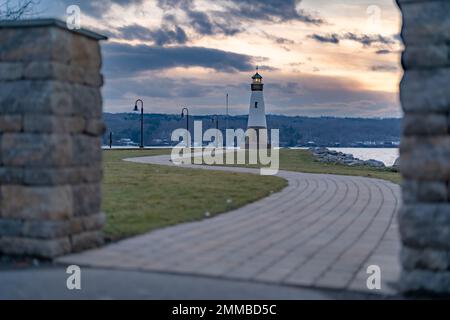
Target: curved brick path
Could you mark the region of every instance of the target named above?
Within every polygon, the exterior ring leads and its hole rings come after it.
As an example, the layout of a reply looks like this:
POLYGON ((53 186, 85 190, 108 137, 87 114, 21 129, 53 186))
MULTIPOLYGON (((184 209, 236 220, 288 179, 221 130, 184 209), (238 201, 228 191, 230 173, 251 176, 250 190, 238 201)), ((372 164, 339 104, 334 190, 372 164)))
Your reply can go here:
MULTIPOLYGON (((366 286, 367 275, 366 270, 368 265, 377 265, 381 267, 382 290, 370 293, 393 293, 400 268, 398 253, 400 247, 396 219, 396 212, 400 204, 400 189, 397 185, 381 180, 358 177, 314 174, 280 171, 278 175, 288 180, 289 184, 285 189, 266 198, 233 211, 208 219, 158 230, 98 249, 57 259, 62 263, 73 263, 81 265, 191 274, 301 286, 362 291, 369 292, 366 286)), ((169 156, 158 156, 127 159, 133 162, 170 165, 169 156)), ((259 170, 243 168, 194 166, 202 169, 257 173, 259 170)))

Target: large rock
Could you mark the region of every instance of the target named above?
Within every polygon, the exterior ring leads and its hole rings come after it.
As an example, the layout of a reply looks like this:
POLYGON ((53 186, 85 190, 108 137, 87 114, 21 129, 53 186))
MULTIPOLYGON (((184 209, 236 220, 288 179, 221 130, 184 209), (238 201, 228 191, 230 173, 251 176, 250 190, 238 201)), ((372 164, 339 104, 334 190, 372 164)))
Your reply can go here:
POLYGON ((322 148, 311 148, 309 149, 317 161, 325 163, 340 164, 350 166, 366 166, 376 168, 384 168, 385 166, 383 162, 371 159, 366 161, 358 159, 356 159, 353 155, 340 152, 321 147, 322 148))
POLYGON ((376 160, 372 159, 370 159, 365 161, 364 160, 364 165, 371 167, 378 168, 384 168, 385 166, 385 164, 381 161, 376 160))
POLYGON ((392 167, 396 172, 400 170, 400 157, 397 157, 392 166, 392 167))

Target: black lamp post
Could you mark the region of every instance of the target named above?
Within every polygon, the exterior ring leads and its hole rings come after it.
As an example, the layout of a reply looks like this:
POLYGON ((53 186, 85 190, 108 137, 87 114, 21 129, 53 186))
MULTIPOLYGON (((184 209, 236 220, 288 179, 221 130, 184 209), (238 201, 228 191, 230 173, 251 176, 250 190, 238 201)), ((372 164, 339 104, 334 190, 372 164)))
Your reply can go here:
MULTIPOLYGON (((215 122, 217 132, 219 129, 219 117, 216 115, 214 115, 212 119, 211 119, 213 123, 215 122)), ((216 147, 218 147, 218 142, 216 137, 215 145, 216 143, 216 147)))
POLYGON ((138 106, 138 102, 142 103, 141 104, 141 135, 140 144, 140 148, 144 148, 144 138, 143 134, 144 128, 144 104, 142 100, 140 99, 136 100, 134 110, 136 112, 138 112, 139 111, 138 106))
POLYGON ((226 123, 225 130, 229 129, 228 128, 229 110, 229 95, 227 92, 226 97, 226 123))
MULTIPOLYGON (((188 133, 188 138, 189 136, 189 109, 186 107, 185 107, 182 109, 181 118, 184 118, 186 113, 186 129, 188 133)), ((190 140, 188 143, 188 147, 190 144, 190 140)))

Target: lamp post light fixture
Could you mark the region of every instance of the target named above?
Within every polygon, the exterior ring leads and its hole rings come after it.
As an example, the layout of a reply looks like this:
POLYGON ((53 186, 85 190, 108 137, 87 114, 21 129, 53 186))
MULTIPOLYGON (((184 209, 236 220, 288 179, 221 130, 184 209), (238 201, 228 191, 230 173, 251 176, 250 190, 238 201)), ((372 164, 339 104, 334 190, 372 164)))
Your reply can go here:
POLYGON ((185 107, 182 109, 181 118, 184 118, 186 114, 186 130, 189 131, 189 111, 187 107, 185 107))
POLYGON ((134 110, 136 112, 138 112, 139 111, 138 106, 139 101, 141 104, 141 130, 140 147, 141 149, 144 148, 144 133, 143 135, 144 127, 144 104, 142 100, 140 99, 136 100, 134 110))

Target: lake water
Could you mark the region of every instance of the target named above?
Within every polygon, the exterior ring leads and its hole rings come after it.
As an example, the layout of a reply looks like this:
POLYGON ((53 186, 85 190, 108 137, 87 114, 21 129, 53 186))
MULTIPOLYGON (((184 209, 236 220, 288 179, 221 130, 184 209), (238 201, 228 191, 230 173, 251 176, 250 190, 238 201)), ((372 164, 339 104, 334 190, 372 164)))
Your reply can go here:
MULTIPOLYGON (((353 155, 353 156, 362 160, 366 160, 373 159, 381 161, 387 166, 392 166, 397 158, 399 157, 399 148, 330 148, 328 149, 353 155)), ((138 147, 122 146, 113 146, 113 149, 138 149, 138 147)), ((146 146, 146 148, 153 149, 167 149, 173 147, 164 147, 146 146)), ((103 146, 104 149, 109 149, 109 146, 103 146)), ((294 149, 309 149, 307 148, 291 148, 294 149)))
POLYGON ((381 161, 387 166, 392 166, 397 158, 399 157, 399 148, 330 148, 328 149, 354 155, 353 156, 362 160, 366 160, 373 159, 381 161))

